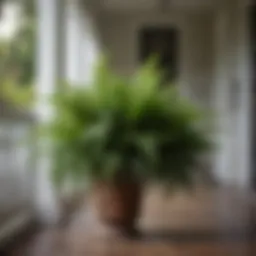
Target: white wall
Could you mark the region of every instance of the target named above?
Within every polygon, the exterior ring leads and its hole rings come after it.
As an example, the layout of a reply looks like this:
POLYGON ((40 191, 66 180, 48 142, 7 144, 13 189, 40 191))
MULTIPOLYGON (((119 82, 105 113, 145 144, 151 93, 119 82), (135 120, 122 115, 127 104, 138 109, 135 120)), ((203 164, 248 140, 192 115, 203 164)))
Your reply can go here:
POLYGON ((213 31, 214 19, 214 14, 206 12, 200 15, 197 13, 190 14, 186 16, 186 25, 184 29, 184 41, 183 46, 184 50, 183 61, 183 69, 181 75, 182 82, 186 88, 188 88, 191 97, 195 102, 199 102, 205 106, 211 108, 212 106, 212 93, 213 85, 214 59, 215 55, 214 46, 214 35, 213 31))
POLYGON ((99 25, 101 38, 105 51, 111 56, 114 68, 119 72, 126 75, 131 74, 140 65, 139 60, 139 41, 138 37, 140 29, 149 26, 163 26, 168 25, 178 29, 180 33, 180 49, 178 62, 180 75, 177 82, 184 91, 191 97, 197 101, 198 100, 209 107, 211 95, 210 95, 213 82, 213 66, 214 60, 213 41, 213 14, 210 12, 183 12, 175 11, 166 15, 156 13, 139 15, 139 13, 135 14, 124 14, 120 15, 112 13, 101 17, 99 25))

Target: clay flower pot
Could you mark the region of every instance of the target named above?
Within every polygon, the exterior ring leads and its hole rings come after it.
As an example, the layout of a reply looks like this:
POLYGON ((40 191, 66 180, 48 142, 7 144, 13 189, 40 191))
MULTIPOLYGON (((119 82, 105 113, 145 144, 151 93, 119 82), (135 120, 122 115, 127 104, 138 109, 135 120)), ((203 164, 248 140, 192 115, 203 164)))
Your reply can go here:
POLYGON ((133 182, 126 182, 106 183, 103 182, 95 184, 94 191, 96 210, 101 222, 102 222, 120 234, 125 235, 132 236, 137 234, 136 226, 136 222, 139 212, 141 197, 141 187, 139 183, 133 182))

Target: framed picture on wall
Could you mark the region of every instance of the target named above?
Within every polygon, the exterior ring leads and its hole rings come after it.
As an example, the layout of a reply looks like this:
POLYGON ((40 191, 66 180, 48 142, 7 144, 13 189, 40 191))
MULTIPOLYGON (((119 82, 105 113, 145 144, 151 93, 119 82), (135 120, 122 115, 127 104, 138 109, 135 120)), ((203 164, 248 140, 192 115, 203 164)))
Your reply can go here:
POLYGON ((178 30, 172 27, 146 27, 140 31, 139 39, 140 51, 140 62, 143 63, 147 61, 150 57, 155 56, 158 58, 159 64, 159 68, 164 71, 165 77, 163 82, 168 82, 170 83, 176 80, 178 76, 178 72, 179 46, 179 35, 178 30))

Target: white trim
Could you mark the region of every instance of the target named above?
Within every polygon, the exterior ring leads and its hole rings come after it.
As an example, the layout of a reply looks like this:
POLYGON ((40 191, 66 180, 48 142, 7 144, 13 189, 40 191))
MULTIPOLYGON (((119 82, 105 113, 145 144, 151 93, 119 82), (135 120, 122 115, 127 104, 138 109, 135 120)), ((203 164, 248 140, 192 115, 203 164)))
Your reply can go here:
MULTIPOLYGON (((54 112, 47 100, 50 95, 55 91, 61 79, 63 79, 65 56, 65 45, 64 34, 65 30, 64 21, 64 0, 37 0, 38 20, 38 45, 37 68, 37 104, 36 109, 38 118, 40 123, 48 122, 54 114, 54 112)), ((53 185, 51 181, 51 152, 49 152, 49 143, 44 141, 39 141, 40 152, 37 162, 37 171, 35 204, 40 220, 47 223, 56 223, 60 217, 60 207, 58 203, 57 196, 53 185)))
POLYGON ((251 88, 252 84, 251 75, 251 69, 252 67, 250 59, 250 43, 248 18, 249 14, 248 9, 248 5, 243 0, 239 0, 239 13, 240 21, 238 30, 239 40, 239 46, 238 52, 240 53, 239 58, 240 63, 239 63, 237 72, 238 72, 240 79, 240 85, 242 89, 240 93, 240 100, 241 108, 238 122, 240 133, 240 148, 241 156, 239 169, 240 173, 239 178, 243 187, 250 187, 251 183, 252 171, 251 165, 252 161, 251 147, 252 131, 252 121, 251 114, 252 116, 251 101, 251 88))
POLYGON ((222 30, 221 34, 216 34, 216 39, 219 40, 217 51, 219 53, 216 57, 216 78, 215 89, 216 111, 219 121, 218 121, 216 138, 220 146, 220 150, 215 161, 216 167, 216 172, 224 185, 234 185, 243 188, 249 188, 251 175, 251 145, 250 141, 251 137, 250 103, 250 89, 251 85, 250 76, 249 50, 248 23, 247 24, 248 15, 247 10, 248 6, 243 0, 235 0, 237 1, 223 3, 218 12, 219 16, 215 19, 220 31, 222 30))
POLYGON ((229 175, 229 150, 230 152, 229 143, 229 134, 228 130, 230 121, 228 113, 229 99, 228 95, 229 89, 229 76, 227 70, 229 63, 227 55, 228 39, 229 19, 229 15, 228 11, 224 6, 218 10, 216 17, 215 35, 216 41, 216 70, 215 79, 216 79, 213 93, 215 101, 216 121, 216 138, 218 149, 216 153, 216 157, 214 161, 215 167, 215 173, 219 182, 226 184, 231 182, 229 175))

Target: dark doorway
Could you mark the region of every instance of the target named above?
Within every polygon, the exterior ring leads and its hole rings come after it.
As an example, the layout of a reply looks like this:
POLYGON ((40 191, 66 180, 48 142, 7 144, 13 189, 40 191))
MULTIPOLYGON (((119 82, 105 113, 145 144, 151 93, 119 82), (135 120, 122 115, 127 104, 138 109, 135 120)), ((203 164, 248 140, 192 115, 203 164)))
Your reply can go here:
POLYGON ((176 80, 178 76, 179 42, 179 34, 177 30, 173 28, 168 27, 164 27, 158 28, 153 27, 149 28, 145 28, 141 30, 139 38, 140 42, 140 61, 143 63, 153 56, 157 56, 159 63, 159 68, 165 72, 165 77, 164 82, 172 82, 176 80))
POLYGON ((251 158, 252 164, 251 162, 252 170, 251 169, 252 185, 253 187, 256 191, 256 114, 255 116, 256 110, 256 5, 254 5, 249 7, 249 21, 250 41, 251 45, 250 46, 251 52, 250 57, 251 55, 251 62, 252 68, 251 66, 252 74, 252 84, 251 88, 252 106, 252 114, 253 112, 252 119, 252 149, 252 154, 251 158))

